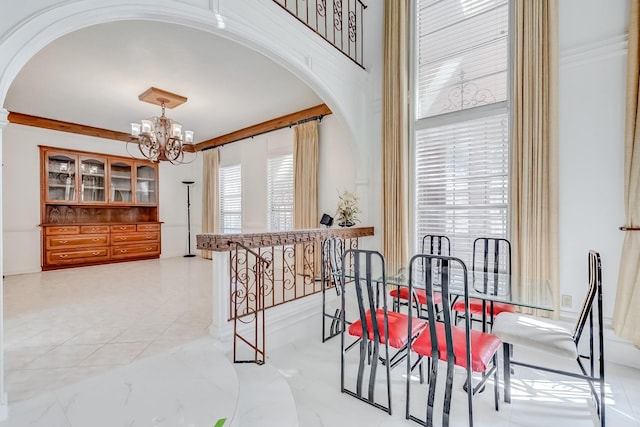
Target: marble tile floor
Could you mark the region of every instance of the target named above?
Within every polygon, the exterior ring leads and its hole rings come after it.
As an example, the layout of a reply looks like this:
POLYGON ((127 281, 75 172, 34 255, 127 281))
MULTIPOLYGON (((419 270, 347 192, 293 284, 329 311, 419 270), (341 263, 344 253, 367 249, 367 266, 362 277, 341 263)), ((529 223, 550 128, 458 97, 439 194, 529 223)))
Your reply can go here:
MULTIPOLYGON (((304 427, 367 425, 385 427, 418 425, 404 419, 405 392, 404 365, 392 370, 393 416, 389 415, 339 392, 339 339, 322 344, 318 335, 270 350, 265 366, 233 365, 217 350, 219 343, 208 337, 207 328, 211 318, 211 268, 209 262, 199 259, 170 258, 166 259, 5 277, 5 333, 6 389, 9 395, 11 416, 0 427, 45 426, 49 427, 120 426, 213 426, 218 416, 238 411, 225 426, 304 427)), ((474 399, 475 426, 544 426, 561 424, 566 427, 595 425, 583 384, 518 367, 512 405, 501 404, 500 412, 494 411, 492 385, 474 399)), ((640 427, 640 370, 607 364, 607 425, 640 427)), ((467 425, 466 395, 454 385, 451 426, 467 425)), ((419 416, 423 411, 425 387, 412 381, 412 411, 419 416)), ((461 372, 456 373, 456 383, 461 384, 461 372)), ((528 354, 530 358, 539 359, 542 355, 528 354)))
POLYGON ((53 390, 87 377, 99 374, 208 335, 208 328, 212 317, 211 288, 211 262, 198 258, 168 258, 61 270, 4 277, 4 335, 5 387, 10 402, 20 401, 49 390, 53 390))
MULTIPOLYGON (((392 370, 392 416, 340 392, 340 344, 337 338, 323 344, 316 340, 311 339, 280 348, 272 352, 268 360, 288 381, 295 399, 300 426, 308 427, 361 425, 381 427, 414 426, 419 424, 404 419, 406 399, 406 365, 402 364, 392 370)), ((496 412, 494 408, 493 383, 489 382, 484 392, 474 396, 474 426, 540 427, 561 425, 565 427, 598 426, 587 385, 583 382, 516 366, 516 374, 512 379, 512 404, 500 403, 500 409, 496 412)), ((619 426, 640 427, 640 370, 615 364, 607 364, 606 409, 607 426, 619 426)), ((457 368, 454 379, 450 426, 468 426, 466 394, 462 389, 465 374, 463 370, 457 368)), ((424 420, 427 385, 419 383, 417 376, 413 374, 411 384, 411 414, 424 420)), ((347 385, 350 378, 355 378, 357 356, 355 350, 347 359, 347 385)), ((525 355, 518 354, 521 360, 540 363, 546 356, 540 353, 532 352, 525 355)), ((384 381, 378 381, 376 388, 377 402, 383 402, 386 397, 384 381)), ((441 413, 442 397, 436 399, 435 425, 441 425, 441 413)), ((560 367, 562 361, 548 360, 553 366, 560 367)), ((503 398, 503 384, 500 380, 499 390, 503 398)), ((441 364, 440 371, 443 376, 446 366, 441 364)))

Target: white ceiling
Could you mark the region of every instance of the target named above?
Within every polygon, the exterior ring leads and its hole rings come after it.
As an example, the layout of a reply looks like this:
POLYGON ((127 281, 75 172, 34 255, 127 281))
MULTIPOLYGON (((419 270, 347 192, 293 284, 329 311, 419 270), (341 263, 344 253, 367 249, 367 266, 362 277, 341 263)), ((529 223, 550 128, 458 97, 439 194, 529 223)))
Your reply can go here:
POLYGON ((9 111, 124 132, 130 132, 130 122, 160 114, 160 107, 137 100, 138 95, 152 86, 186 96, 188 101, 172 110, 167 109, 167 116, 182 123, 184 128, 195 131, 195 143, 322 103, 321 99, 303 82, 281 66, 257 52, 225 38, 187 27, 150 21, 119 21, 85 28, 59 38, 44 48, 25 65, 10 87, 4 106, 9 111))

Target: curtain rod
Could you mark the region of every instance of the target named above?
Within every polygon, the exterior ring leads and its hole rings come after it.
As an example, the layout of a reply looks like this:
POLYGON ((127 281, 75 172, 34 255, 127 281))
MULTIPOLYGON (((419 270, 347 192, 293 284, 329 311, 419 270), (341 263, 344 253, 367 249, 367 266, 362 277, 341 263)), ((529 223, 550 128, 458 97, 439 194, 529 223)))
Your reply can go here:
POLYGON ((262 135, 268 133, 286 128, 290 128, 310 121, 317 120, 320 124, 324 115, 317 115, 319 116, 314 116, 299 120, 295 122, 284 125, 265 131, 246 137, 226 142, 222 144, 211 147, 208 147, 200 151, 206 151, 214 148, 218 148, 231 143, 246 139, 253 139, 254 137, 262 135))

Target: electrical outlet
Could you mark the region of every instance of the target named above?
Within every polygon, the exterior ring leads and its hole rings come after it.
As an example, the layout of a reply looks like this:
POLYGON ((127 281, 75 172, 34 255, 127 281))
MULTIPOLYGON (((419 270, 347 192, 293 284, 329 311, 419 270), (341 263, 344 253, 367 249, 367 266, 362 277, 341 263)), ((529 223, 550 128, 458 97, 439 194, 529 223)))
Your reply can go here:
POLYGON ((572 307, 572 296, 570 295, 562 295, 562 300, 561 305, 564 307, 572 307))

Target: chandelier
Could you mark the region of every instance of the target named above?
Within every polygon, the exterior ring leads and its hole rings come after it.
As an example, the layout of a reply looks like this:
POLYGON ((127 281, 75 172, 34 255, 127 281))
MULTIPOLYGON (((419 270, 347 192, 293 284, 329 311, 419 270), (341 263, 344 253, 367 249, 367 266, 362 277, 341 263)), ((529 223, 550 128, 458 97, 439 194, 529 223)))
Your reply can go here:
POLYGON ((168 161, 173 164, 190 163, 193 159, 185 163, 185 151, 195 153, 193 142, 193 132, 188 130, 183 131, 181 124, 165 116, 165 108, 173 108, 186 102, 187 98, 152 87, 139 96, 140 100, 161 106, 161 116, 155 116, 148 119, 144 119, 139 123, 131 123, 131 136, 137 143, 140 153, 147 159, 153 162, 168 161))

